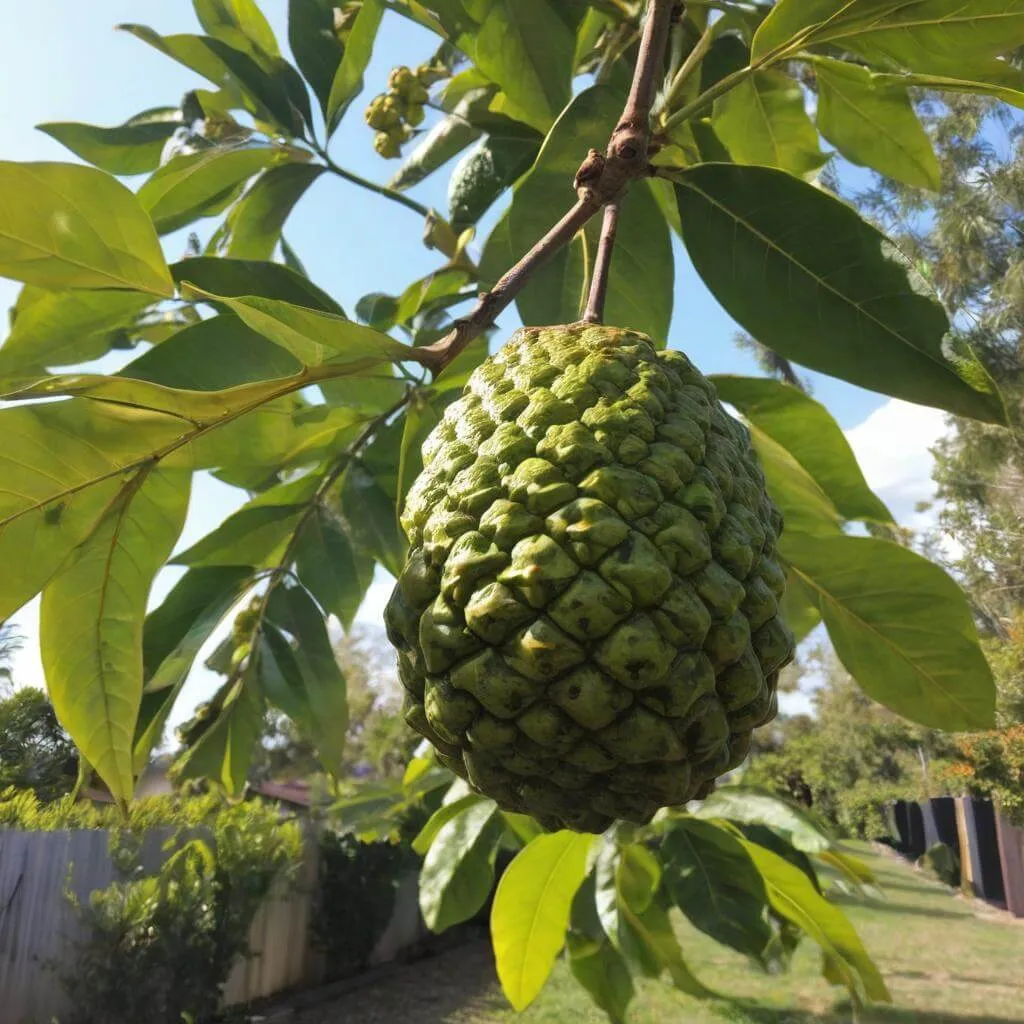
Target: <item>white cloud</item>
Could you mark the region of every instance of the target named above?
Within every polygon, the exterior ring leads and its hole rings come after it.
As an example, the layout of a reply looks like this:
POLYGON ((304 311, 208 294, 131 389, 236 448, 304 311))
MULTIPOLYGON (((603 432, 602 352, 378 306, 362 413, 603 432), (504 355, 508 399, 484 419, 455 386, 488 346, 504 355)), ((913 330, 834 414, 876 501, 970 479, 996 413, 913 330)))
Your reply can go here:
POLYGON ((934 500, 936 487, 931 477, 935 461, 929 450, 947 432, 946 413, 896 399, 890 399, 855 427, 845 432, 869 485, 887 504, 898 523, 912 529, 919 530, 935 524, 935 510, 917 513, 915 506, 920 502, 934 500))

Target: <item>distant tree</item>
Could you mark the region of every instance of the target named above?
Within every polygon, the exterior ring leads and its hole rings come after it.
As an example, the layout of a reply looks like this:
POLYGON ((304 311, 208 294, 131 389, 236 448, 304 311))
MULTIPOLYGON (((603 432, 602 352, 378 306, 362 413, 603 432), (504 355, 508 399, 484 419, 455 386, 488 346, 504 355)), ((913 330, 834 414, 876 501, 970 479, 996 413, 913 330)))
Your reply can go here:
POLYGON ((764 730, 743 781, 764 787, 803 803, 844 834, 872 838, 886 835, 883 805, 892 798, 935 795, 944 784, 942 773, 935 770, 959 755, 953 739, 947 734, 910 723, 867 697, 826 644, 817 644, 802 655, 793 676, 812 692, 813 713, 781 717, 768 730, 764 730))
POLYGON ((31 686, 16 690, 0 700, 0 790, 10 787, 33 790, 43 800, 55 799, 71 791, 76 783, 78 759, 73 743, 58 721, 52 705, 44 692, 31 686))
POLYGON ((11 626, 0 622, 0 692, 4 692, 10 689, 13 684, 13 677, 11 663, 13 656, 20 647, 22 642, 20 637, 11 626))

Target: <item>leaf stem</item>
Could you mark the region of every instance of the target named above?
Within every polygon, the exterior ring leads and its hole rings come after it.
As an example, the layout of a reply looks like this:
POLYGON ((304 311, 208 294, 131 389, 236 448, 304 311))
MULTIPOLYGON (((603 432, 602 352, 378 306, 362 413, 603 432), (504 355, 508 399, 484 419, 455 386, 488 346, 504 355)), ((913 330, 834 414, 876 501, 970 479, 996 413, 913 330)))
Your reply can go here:
POLYGON ((663 106, 670 109, 681 97, 683 88, 698 67, 710 48, 715 38, 714 25, 709 25, 685 59, 674 78, 665 97, 663 106))
POLYGON ((610 271, 619 220, 620 206, 618 202, 612 202, 605 207, 601 235, 596 260, 594 274, 583 320, 588 323, 599 324, 603 323, 610 271))
POLYGON ((273 591, 290 574, 296 551, 307 525, 321 506, 325 497, 352 462, 362 451, 383 425, 410 402, 413 391, 411 387, 391 408, 371 420, 359 435, 337 458, 309 500, 292 534, 280 559, 267 576, 267 585, 261 597, 258 614, 251 636, 250 645, 250 658, 252 658, 273 591))
MULTIPOLYGON (((652 172, 648 157, 651 135, 651 110, 658 78, 662 73, 673 13, 678 8, 678 0, 648 0, 648 8, 631 89, 623 113, 604 154, 592 149, 577 173, 574 183, 578 201, 548 233, 483 296, 468 316, 456 321, 448 335, 436 343, 416 350, 416 358, 435 374, 439 373, 511 303, 537 269, 568 244, 600 208, 617 202, 633 180, 650 176, 652 172)), ((609 239, 609 246, 614 240, 614 232, 609 239)))
POLYGON ((402 193, 383 185, 378 184, 338 165, 328 154, 325 149, 318 145, 315 148, 324 161, 328 170, 336 175, 349 182, 406 207, 416 213, 425 218, 429 216, 431 211, 427 207, 402 193))

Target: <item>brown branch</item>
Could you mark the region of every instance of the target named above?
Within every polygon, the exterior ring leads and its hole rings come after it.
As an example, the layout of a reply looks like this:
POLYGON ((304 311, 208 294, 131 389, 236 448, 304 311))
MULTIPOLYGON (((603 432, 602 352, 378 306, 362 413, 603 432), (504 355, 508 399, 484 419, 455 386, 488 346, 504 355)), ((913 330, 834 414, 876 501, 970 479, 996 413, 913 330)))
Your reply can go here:
POLYGON ((604 312, 608 287, 610 270, 618 226, 620 206, 618 202, 612 202, 605 207, 602 231, 595 263, 595 268, 587 305, 583 318, 586 323, 603 324, 604 312))
POLYGON ((576 176, 577 202, 537 244, 482 297, 470 315, 457 321, 446 336, 433 344, 416 350, 415 358, 435 374, 439 373, 511 303, 537 269, 568 244, 601 208, 618 201, 631 181, 652 174, 648 156, 651 136, 650 116, 657 83, 662 72, 673 13, 678 6, 678 0, 648 0, 648 9, 632 85, 622 116, 611 137, 605 155, 592 149, 576 176))

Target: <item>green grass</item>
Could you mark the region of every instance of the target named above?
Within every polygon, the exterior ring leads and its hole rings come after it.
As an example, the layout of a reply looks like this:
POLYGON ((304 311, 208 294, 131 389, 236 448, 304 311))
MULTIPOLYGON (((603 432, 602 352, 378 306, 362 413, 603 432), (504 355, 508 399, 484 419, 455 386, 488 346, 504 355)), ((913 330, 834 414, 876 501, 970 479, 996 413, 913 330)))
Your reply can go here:
MULTIPOLYGON (((1024 924, 987 910, 983 904, 957 897, 896 859, 871 852, 865 844, 848 845, 872 865, 887 896, 883 903, 840 899, 886 979, 893 996, 893 1006, 871 1006, 860 1015, 860 1024, 1001 1024, 1024 1021, 1024 924)), ((399 973, 405 976, 353 993, 345 999, 298 1020, 303 1024, 335 1024, 357 1020, 366 1024, 605 1024, 608 1019, 594 1009, 561 962, 538 1000, 521 1016, 508 1009, 493 979, 493 967, 485 946, 450 951, 399 973)), ((628 1024, 835 1024, 855 1020, 846 999, 820 977, 820 955, 811 941, 803 941, 789 973, 771 977, 752 969, 744 958, 721 947, 680 920, 678 930, 684 954, 693 970, 707 985, 729 997, 729 1001, 701 1002, 680 994, 663 981, 640 981, 628 1024)))

